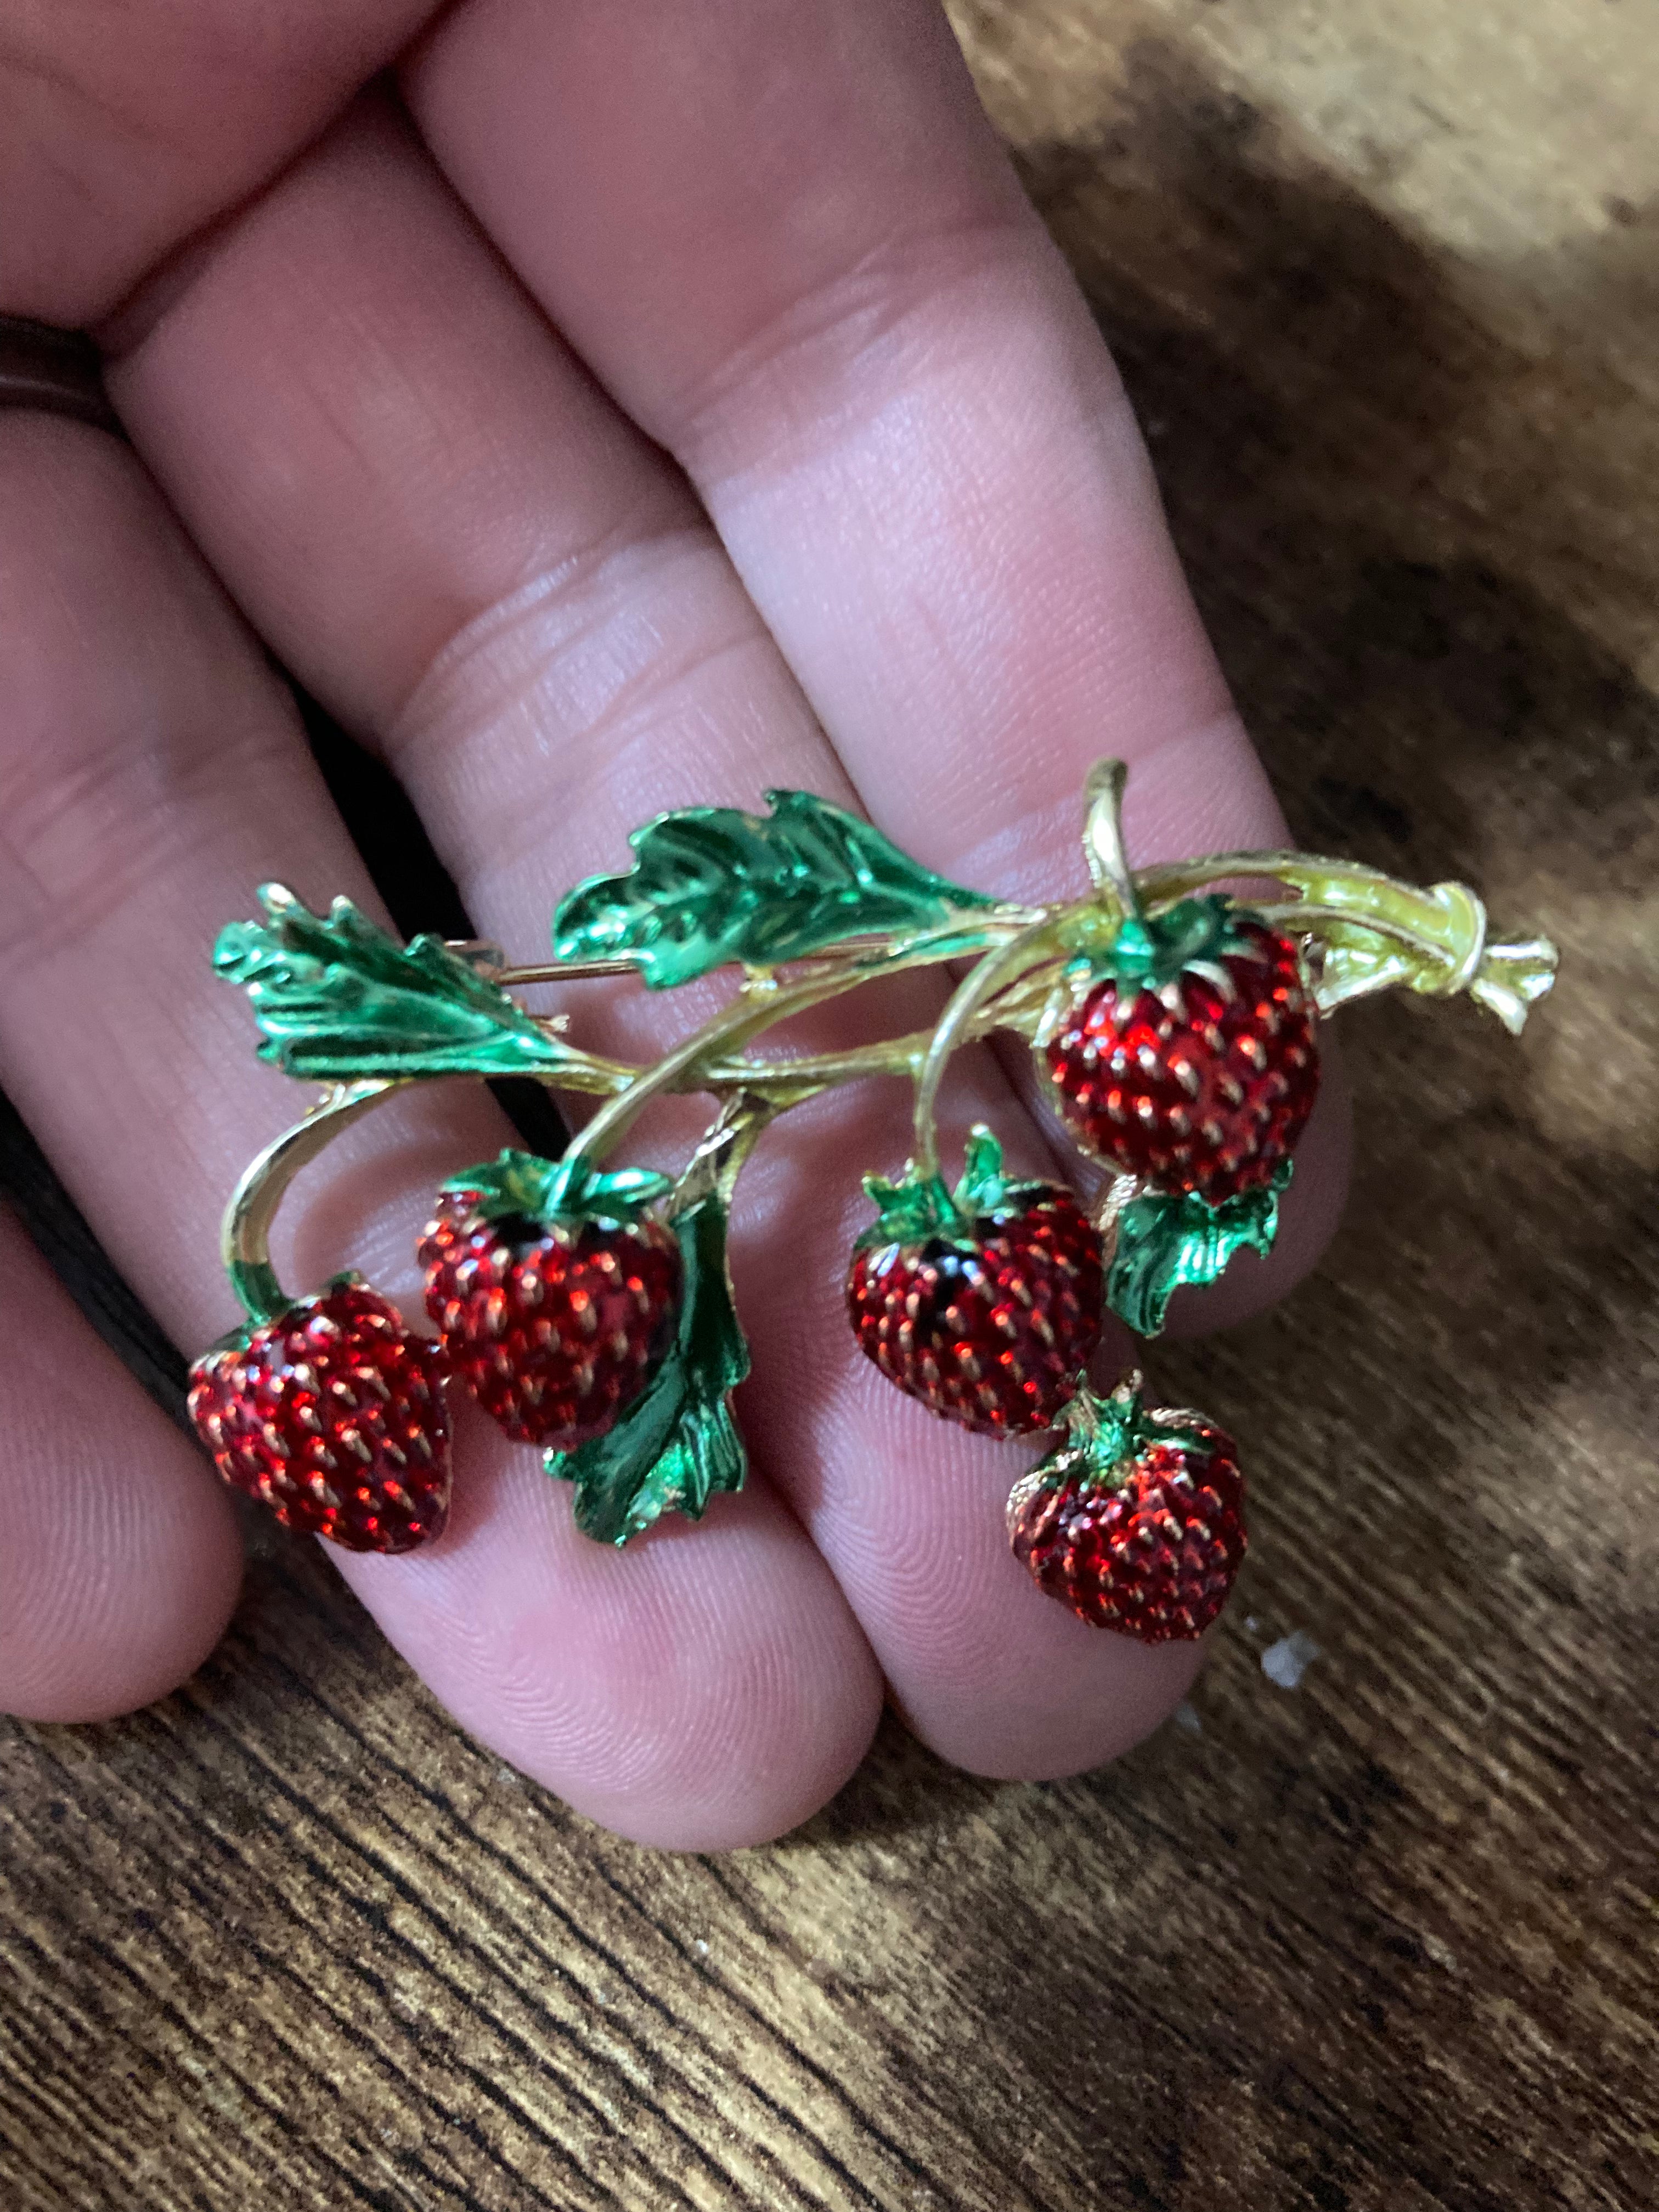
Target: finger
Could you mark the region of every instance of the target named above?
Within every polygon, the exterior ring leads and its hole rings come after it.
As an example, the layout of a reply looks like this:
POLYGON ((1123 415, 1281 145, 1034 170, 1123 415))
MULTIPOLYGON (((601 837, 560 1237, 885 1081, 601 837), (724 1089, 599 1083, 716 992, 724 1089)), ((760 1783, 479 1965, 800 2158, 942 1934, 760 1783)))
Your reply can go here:
MULTIPOLYGON (((936 0, 720 0, 694 11, 659 0, 619 10, 595 0, 544 9, 530 0, 474 0, 444 16, 404 73, 413 112, 443 167, 539 301, 630 415, 682 461, 866 807, 902 844, 955 877, 1036 899, 1085 887, 1076 832, 1077 795, 1091 761, 1114 753, 1133 763, 1125 815, 1131 850, 1139 860, 1286 842, 1283 822, 1229 696, 1172 550, 1151 467, 1121 384, 1083 300, 995 143, 936 0)), ((1335 1091, 1304 1139, 1282 1255, 1218 1295, 1218 1319, 1289 1285, 1329 1235, 1346 1174, 1346 1122, 1335 1091)))
MULTIPOLYGON (((123 1271, 181 1342, 203 1343, 228 1319, 215 1256, 215 1214, 248 1153, 295 1114, 293 1087, 252 1060, 246 1006, 207 973, 205 949, 262 877, 284 875, 320 902, 337 887, 372 905, 370 889, 307 758, 289 705, 126 453, 107 437, 40 417, 0 421, 0 724, 8 734, 0 825, 0 1075, 123 1271)), ((397 1645, 472 1731, 597 1818, 659 1842, 715 1844, 751 1838, 803 1817, 851 1768, 873 1724, 877 1685, 867 1652, 820 1561, 775 1500, 760 1489, 712 1518, 698 1543, 646 1546, 603 1577, 532 1455, 510 1455, 466 1435, 451 1531, 428 1552, 399 1561, 335 1556, 397 1645)), ((495 1149, 506 1131, 491 1109, 441 1092, 386 1108, 313 1172, 276 1265, 303 1289, 349 1262, 418 1313, 412 1246, 440 1176, 495 1149)))
POLYGON ((167 1693, 194 1671, 224 1631, 240 1586, 242 1553, 232 1511, 199 1455, 93 1333, 14 1216, 0 1206, 0 1711, 37 1721, 87 1722, 130 1711, 167 1693))
MULTIPOLYGON (((673 472, 598 397, 410 148, 383 117, 362 116, 321 146, 256 210, 220 232, 179 283, 135 309, 112 380, 131 429, 237 596, 313 690, 380 743, 417 801, 477 921, 508 946, 534 948, 558 894, 583 870, 617 863, 628 827, 663 805, 753 795, 769 782, 851 795, 758 617, 673 472)), ((835 1567, 915 1725, 951 1757, 1001 1771, 1053 1771, 1096 1761, 1133 1740, 1181 1693, 1194 1659, 1099 1637, 1040 1598, 1006 1552, 1000 1507, 1015 1471, 994 1449, 927 1421, 858 1356, 840 1303, 863 1166, 898 1167, 905 1145, 903 1099, 877 1085, 806 1110, 769 1134, 740 1194, 738 1291, 754 1341, 756 1376, 742 1402, 757 1460, 787 1492, 835 1567)), ((582 1042, 654 1054, 686 1018, 678 994, 615 1007, 584 996, 571 1006, 582 1042)), ((957 1111, 1008 1118, 1007 1093, 983 1062, 952 1088, 957 1111)), ((911 992, 890 1014, 900 1028, 930 1018, 939 1001, 911 992)))
POLYGON ((237 0, 130 0, 116 11, 90 0, 52 0, 53 4, 10 10, 0 35, 0 311, 76 328, 106 316, 166 252, 274 173, 405 43, 432 10, 432 0, 273 0, 251 10, 237 0))
POLYGON ((1087 763, 1109 751, 1143 764, 1131 783, 1131 823, 1146 845, 1277 841, 1282 825, 1237 723, 1169 543, 1149 466, 1120 384, 1079 295, 996 146, 942 15, 930 0, 721 0, 693 12, 656 0, 620 12, 596 0, 544 10, 525 0, 476 0, 446 16, 405 76, 415 116, 448 173, 538 298, 631 415, 682 460, 859 787, 883 820, 910 826, 924 857, 959 866, 968 856, 1019 888, 1051 890, 1058 865, 1076 874, 1073 815, 1087 763), (544 127, 555 88, 562 127, 544 127))

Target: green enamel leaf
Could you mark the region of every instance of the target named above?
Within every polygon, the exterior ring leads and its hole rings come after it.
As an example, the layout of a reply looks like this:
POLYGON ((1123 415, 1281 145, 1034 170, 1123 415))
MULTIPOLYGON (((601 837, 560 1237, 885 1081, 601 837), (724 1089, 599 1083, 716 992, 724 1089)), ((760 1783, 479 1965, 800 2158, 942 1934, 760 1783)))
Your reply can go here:
POLYGON ((264 1039, 258 1054, 296 1078, 327 1082, 460 1073, 489 1076, 532 1073, 567 1063, 569 1048, 538 1024, 474 964, 432 935, 419 936, 404 947, 365 917, 349 899, 338 898, 325 919, 312 913, 282 885, 266 884, 259 893, 266 920, 231 924, 221 933, 213 953, 216 972, 246 988, 264 1039))
POLYGON ((554 916, 554 949, 561 961, 632 958, 653 989, 677 986, 729 963, 769 969, 864 933, 902 933, 938 928, 962 912, 994 908, 995 899, 956 885, 912 860, 872 826, 810 793, 769 791, 769 818, 726 808, 693 808, 665 814, 630 835, 636 861, 627 873, 592 878, 568 895, 554 916))
POLYGON ((607 1433, 570 1453, 545 1455, 548 1473, 574 1482, 576 1524, 589 1536, 619 1547, 671 1510, 700 1519, 714 1492, 740 1489, 746 1472, 746 1453, 730 1407, 729 1394, 750 1371, 747 1345, 733 1307, 726 1261, 726 1208, 712 1194, 678 1215, 672 1224, 681 1244, 684 1269, 682 1305, 674 1340, 646 1389, 607 1433))
POLYGON ((1278 1227, 1279 1196, 1290 1180, 1292 1163, 1283 1162, 1273 1182, 1212 1206, 1196 1196, 1149 1193, 1131 1201, 1118 1220, 1115 1251, 1108 1281, 1107 1304, 1137 1335, 1153 1336, 1162 1332, 1170 1298, 1178 1286, 1213 1283, 1239 1251, 1249 1249, 1265 1256, 1270 1251, 1278 1227))

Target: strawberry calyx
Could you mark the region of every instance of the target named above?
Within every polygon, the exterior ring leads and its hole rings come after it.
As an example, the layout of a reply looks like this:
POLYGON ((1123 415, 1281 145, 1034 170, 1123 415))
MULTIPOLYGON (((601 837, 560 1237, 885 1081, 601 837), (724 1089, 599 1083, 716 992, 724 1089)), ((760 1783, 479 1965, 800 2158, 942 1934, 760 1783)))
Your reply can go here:
POLYGON ((372 1291, 372 1286, 357 1270, 344 1270, 329 1278, 319 1290, 294 1299, 281 1289, 273 1273, 265 1268, 274 1294, 253 1297, 239 1282, 238 1291, 246 1310, 246 1316, 238 1327, 213 1342, 196 1362, 198 1365, 223 1352, 240 1354, 248 1351, 256 1334, 272 1327, 291 1328, 337 1292, 346 1290, 372 1291))
POLYGON ((1211 894, 1184 899, 1158 914, 1131 911, 1102 928, 1099 917, 1086 918, 1082 941, 1062 972, 1074 996, 1105 980, 1111 980, 1126 997, 1145 988, 1164 997, 1177 991, 1182 974, 1198 974, 1231 994, 1231 981, 1223 963, 1231 957, 1249 956, 1254 949, 1246 928, 1261 925, 1261 916, 1221 895, 1211 894))
POLYGON ((1074 1480, 1081 1492, 1103 1494, 1123 1488, 1133 1479, 1137 1461, 1155 1444, 1191 1445, 1196 1434, 1168 1412, 1149 1410, 1143 1402, 1143 1374, 1133 1370, 1103 1398, 1083 1382, 1060 1414, 1060 1436, 1055 1445, 1031 1469, 1022 1486, 1054 1487, 1074 1480))
POLYGON ((523 1242, 539 1240, 547 1224, 556 1222, 574 1228, 589 1223, 619 1230, 635 1226, 673 1189, 672 1179, 656 1171, 634 1168, 605 1172, 581 1156, 555 1161, 507 1147, 494 1160, 462 1170, 442 1184, 442 1194, 463 1199, 480 1220, 495 1224, 523 1223, 523 1242))
POLYGON ((878 1218, 855 1240, 857 1252, 890 1246, 914 1247, 937 1241, 969 1249, 977 1242, 981 1224, 1022 1214, 1053 1192, 1053 1186, 1040 1181, 1015 1179, 1005 1175, 1003 1147, 988 1125, 977 1124, 969 1132, 964 1149, 964 1171, 953 1193, 939 1174, 917 1176, 912 1169, 896 1184, 872 1174, 863 1179, 863 1188, 878 1209, 878 1218))

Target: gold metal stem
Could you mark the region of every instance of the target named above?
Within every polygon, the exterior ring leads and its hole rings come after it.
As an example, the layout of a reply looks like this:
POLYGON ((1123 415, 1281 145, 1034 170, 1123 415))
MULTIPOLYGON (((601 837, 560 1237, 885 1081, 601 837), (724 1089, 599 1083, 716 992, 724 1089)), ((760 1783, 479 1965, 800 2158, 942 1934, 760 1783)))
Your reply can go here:
POLYGON ((1279 905, 1252 900, 1252 908, 1280 923, 1347 921, 1397 939, 1422 951, 1448 955, 1454 943, 1460 968, 1471 945, 1476 966, 1484 934, 1484 911, 1473 893, 1462 884, 1444 884, 1424 889, 1388 878, 1361 865, 1291 852, 1224 854, 1143 870, 1138 878, 1141 893, 1149 902, 1164 905, 1210 884, 1235 879, 1266 879, 1281 882, 1299 894, 1296 901, 1279 905))
POLYGON ((245 1170, 225 1210, 221 1229, 221 1256, 228 1281, 252 1322, 257 1327, 278 1316, 294 1303, 270 1267, 269 1235, 279 1205, 294 1177, 346 1127, 388 1096, 407 1086, 403 1079, 365 1081, 337 1089, 295 1125, 265 1147, 245 1170))
POLYGON ((1012 940, 981 960, 959 986, 936 1028, 918 1077, 915 1104, 913 1168, 919 1179, 938 1176, 939 1165, 935 1107, 938 1092, 951 1055, 969 1036, 977 1010, 1000 989, 1033 966, 1048 948, 1045 943, 1054 929, 1054 922, 1047 915, 1016 935, 1012 940))
MULTIPOLYGON (((883 1076, 916 1078, 926 1059, 935 1033, 930 1028, 835 1053, 769 1060, 721 1056, 696 1063, 665 1086, 675 1095, 745 1090, 787 1107, 845 1083, 883 1076)), ((584 1066, 550 1071, 536 1078, 551 1090, 608 1097, 619 1093, 645 1072, 641 1065, 593 1058, 584 1066)), ((1024 994, 1011 990, 994 1005, 979 1008, 963 1042, 975 1042, 999 1028, 1033 1033, 1047 986, 1034 1004, 1026 1005, 1024 994)))
POLYGON ((716 1196, 729 1211, 738 1176, 764 1130, 781 1109, 764 1099, 740 1090, 726 1101, 718 1117, 703 1137, 677 1183, 667 1209, 671 1218, 679 1216, 709 1196, 716 1196))
POLYGON ((489 979, 503 989, 547 982, 637 977, 640 972, 637 962, 628 957, 581 962, 548 962, 494 970, 489 979))
POLYGON ((699 1090, 709 1089, 708 1072, 702 1065, 713 1047, 737 1047, 790 1014, 800 1012, 870 979, 863 975, 844 973, 820 977, 768 996, 764 1000, 740 997, 651 1067, 640 1073, 592 1118, 568 1148, 566 1157, 598 1163, 623 1138, 651 1098, 661 1092, 684 1088, 699 1090))
MULTIPOLYGON (((789 1016, 882 976, 944 960, 949 953, 929 938, 895 957, 885 940, 872 940, 868 951, 790 987, 740 996, 665 1059, 648 1068, 594 1056, 541 1076, 548 1088, 597 1093, 608 1100, 571 1149, 590 1158, 619 1140, 650 1098, 663 1091, 728 1093, 727 1116, 744 1106, 740 1153, 744 1158, 769 1120, 835 1085, 878 1073, 914 1076, 926 1058, 931 1033, 921 1032, 847 1053, 767 1062, 708 1054, 744 1042, 789 1016)), ((256 1156, 240 1178, 222 1217, 220 1255, 238 1301, 255 1326, 276 1317, 294 1303, 270 1265, 269 1240, 275 1217, 290 1182, 341 1132, 381 1100, 421 1078, 370 1079, 339 1087, 256 1156)), ((556 976, 612 972, 612 963, 558 966, 556 976)), ((1018 908, 999 925, 1019 936, 1029 929, 1030 910, 1018 908)), ((553 980, 538 970, 505 970, 502 980, 553 980)), ((638 973, 630 962, 615 964, 618 972, 638 973)), ((721 1138, 722 1152, 738 1139, 721 1138)))
POLYGON ((1092 765, 1085 781, 1083 842, 1085 857, 1097 890, 1109 892, 1126 916, 1141 915, 1141 899, 1123 842, 1121 812, 1127 772, 1127 763, 1119 759, 1103 759, 1092 765))
MULTIPOLYGON (((902 953, 884 948, 789 985, 742 994, 648 1070, 642 1071, 603 1107, 574 1139, 566 1157, 598 1162, 623 1137, 649 1099, 665 1091, 714 1088, 706 1062, 714 1048, 740 1046, 781 1021, 869 982, 917 967, 934 965, 951 956, 951 934, 944 933, 914 942, 902 953)), ((782 1062, 767 1073, 780 1085, 794 1088, 799 1079, 791 1063, 782 1062)), ((738 1061, 732 1069, 746 1089, 757 1089, 754 1066, 738 1061)), ((1017 941, 1039 925, 1011 920, 1000 925, 1017 941)))

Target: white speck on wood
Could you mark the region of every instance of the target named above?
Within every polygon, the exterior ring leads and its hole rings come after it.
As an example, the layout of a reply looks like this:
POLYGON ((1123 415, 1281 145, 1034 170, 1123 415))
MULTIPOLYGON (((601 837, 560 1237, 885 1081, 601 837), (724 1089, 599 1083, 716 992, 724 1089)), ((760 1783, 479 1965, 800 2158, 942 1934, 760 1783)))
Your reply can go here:
POLYGON ((1322 1655, 1322 1649, 1306 1631, 1299 1629, 1267 1647, 1261 1655, 1261 1671, 1279 1687, 1291 1692, 1297 1688, 1308 1667, 1322 1655))

